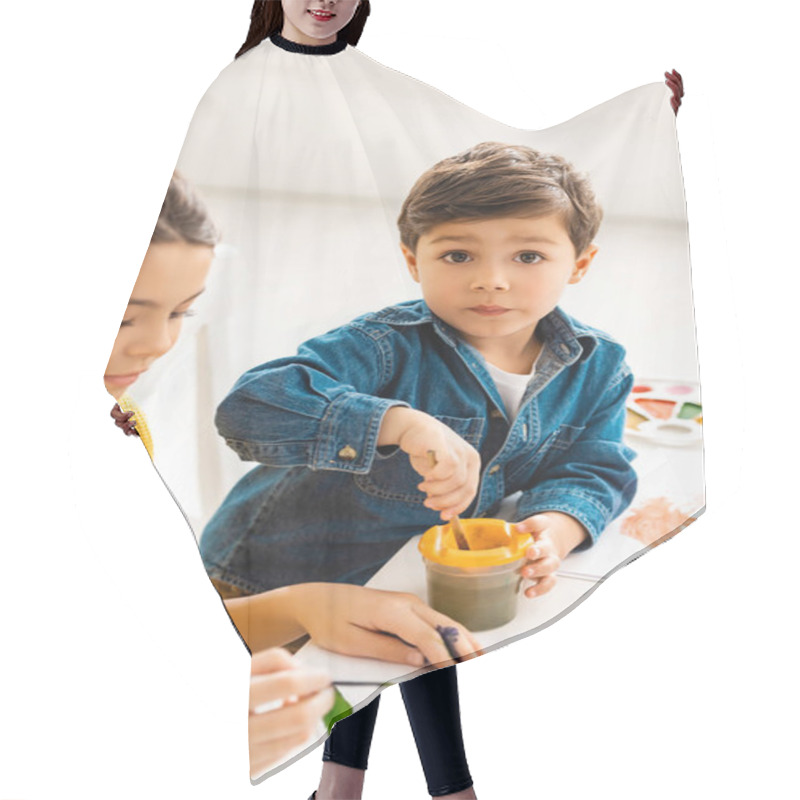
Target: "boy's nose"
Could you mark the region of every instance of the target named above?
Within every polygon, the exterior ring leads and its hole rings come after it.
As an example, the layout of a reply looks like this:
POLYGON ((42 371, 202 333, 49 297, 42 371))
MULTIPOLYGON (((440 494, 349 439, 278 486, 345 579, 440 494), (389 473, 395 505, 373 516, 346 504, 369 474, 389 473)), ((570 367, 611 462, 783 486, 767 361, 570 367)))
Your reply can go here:
POLYGON ((472 283, 472 288, 477 291, 506 291, 509 287, 509 282, 503 270, 491 269, 482 272, 476 275, 472 283))

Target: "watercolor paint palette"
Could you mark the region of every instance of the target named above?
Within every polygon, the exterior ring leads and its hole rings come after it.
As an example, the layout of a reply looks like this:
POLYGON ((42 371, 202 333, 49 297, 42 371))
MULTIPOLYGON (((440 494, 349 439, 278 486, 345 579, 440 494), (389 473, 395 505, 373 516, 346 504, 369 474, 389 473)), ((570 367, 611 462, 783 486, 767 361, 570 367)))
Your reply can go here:
POLYGON ((702 440, 702 430, 703 414, 699 384, 690 382, 638 379, 628 398, 626 406, 626 434, 658 444, 677 446, 693 444, 702 440))

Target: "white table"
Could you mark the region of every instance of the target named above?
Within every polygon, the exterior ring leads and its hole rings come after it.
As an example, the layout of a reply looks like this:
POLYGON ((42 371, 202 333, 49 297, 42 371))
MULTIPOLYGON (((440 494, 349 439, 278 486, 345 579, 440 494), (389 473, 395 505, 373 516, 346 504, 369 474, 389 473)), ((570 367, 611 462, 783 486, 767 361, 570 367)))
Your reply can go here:
MULTIPOLYGON (((602 535, 599 541, 588 550, 571 554, 564 561, 555 588, 542 597, 529 600, 520 592, 517 617, 503 626, 475 634, 485 653, 533 633, 555 622, 591 594, 604 578, 650 548, 620 532, 620 520, 616 520, 602 535)), ((631 443, 639 454, 635 462, 639 478, 639 486, 632 508, 651 498, 665 497, 691 515, 701 514, 704 505, 702 448, 700 444, 682 447, 669 447, 636 441, 631 443)), ((410 671, 407 665, 373 659, 351 657, 329 652, 309 643, 297 655, 302 662, 327 669, 334 680, 361 681, 367 683, 388 684, 412 678, 425 670, 410 671)), ((425 568, 417 547, 420 535, 407 542, 367 584, 370 588, 409 592, 426 601, 425 568)), ((362 707, 380 691, 380 686, 340 687, 341 693, 354 708, 362 707)), ((668 537, 673 532, 665 529, 664 536, 668 537)))

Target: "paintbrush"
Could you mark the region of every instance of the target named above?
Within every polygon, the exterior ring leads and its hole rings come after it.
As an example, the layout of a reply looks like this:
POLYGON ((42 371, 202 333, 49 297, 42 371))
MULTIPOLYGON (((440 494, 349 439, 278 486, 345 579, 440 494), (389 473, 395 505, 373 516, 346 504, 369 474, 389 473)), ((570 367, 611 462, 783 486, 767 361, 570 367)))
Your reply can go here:
MULTIPOLYGON (((450 521, 451 528, 453 532, 458 548, 464 550, 470 550, 469 543, 459 517, 456 514, 450 521)), ((434 450, 428 450, 427 452, 430 462, 431 467, 435 467, 437 463, 436 455, 434 450)))

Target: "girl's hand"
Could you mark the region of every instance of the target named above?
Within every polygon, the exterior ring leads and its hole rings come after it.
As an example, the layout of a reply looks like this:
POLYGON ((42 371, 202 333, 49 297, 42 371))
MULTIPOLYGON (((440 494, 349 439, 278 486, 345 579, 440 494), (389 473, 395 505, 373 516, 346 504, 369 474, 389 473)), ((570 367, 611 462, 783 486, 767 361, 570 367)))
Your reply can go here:
POLYGON ((256 777, 281 760, 293 750, 307 742, 320 728, 322 717, 333 707, 334 697, 329 676, 323 671, 299 666, 285 649, 273 648, 252 655, 249 706, 249 747, 251 776, 256 777))
POLYGON ((680 73, 673 69, 671 72, 665 72, 666 84, 671 90, 673 94, 670 103, 676 116, 681 103, 681 99, 684 95, 683 81, 680 73))
POLYGON ((564 557, 588 537, 586 529, 574 518, 560 512, 546 512, 534 515, 515 525, 518 532, 532 534, 535 543, 526 550, 527 563, 522 568, 522 576, 534 581, 534 585, 525 589, 524 594, 529 598, 540 596, 551 590, 556 584, 556 574, 564 557))
POLYGON ((451 645, 462 661, 481 654, 480 645, 468 630, 445 615, 434 610, 414 595, 343 584, 318 583, 292 587, 298 591, 295 612, 297 619, 318 646, 347 655, 379 659, 421 667, 428 663, 447 667, 454 662, 436 626, 456 629, 450 637, 451 645))
POLYGON ((446 521, 466 510, 474 498, 479 485, 480 475, 480 455, 474 448, 447 426, 426 413, 403 407, 390 408, 385 416, 379 437, 379 444, 395 444, 408 454, 411 465, 425 480, 416 487, 427 495, 424 505, 433 510, 439 511, 442 520, 446 521))

